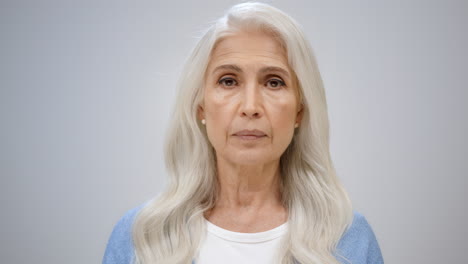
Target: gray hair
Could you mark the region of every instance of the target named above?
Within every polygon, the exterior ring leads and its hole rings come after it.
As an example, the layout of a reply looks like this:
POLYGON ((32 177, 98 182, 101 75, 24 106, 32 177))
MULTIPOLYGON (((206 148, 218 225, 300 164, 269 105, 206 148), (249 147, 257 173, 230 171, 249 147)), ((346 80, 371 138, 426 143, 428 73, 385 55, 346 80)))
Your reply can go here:
POLYGON ((210 59, 211 52, 219 40, 227 35, 244 30, 260 30, 271 34, 279 40, 286 50, 289 64, 297 78, 301 102, 304 108, 303 119, 290 144, 280 158, 282 193, 282 203, 288 211, 288 230, 282 241, 282 246, 278 254, 279 263, 285 264, 300 263, 339 263, 334 255, 340 238, 351 224, 353 216, 352 204, 347 193, 338 179, 330 156, 329 143, 329 125, 325 93, 316 60, 300 26, 289 15, 265 3, 241 3, 230 8, 225 15, 211 25, 198 42, 185 64, 178 85, 178 94, 165 145, 165 161, 170 180, 166 189, 142 208, 135 219, 132 230, 135 252, 135 262, 139 264, 158 264, 191 263, 196 257, 206 232, 203 213, 213 207, 217 198, 218 186, 215 155, 204 128, 197 118, 197 109, 203 98, 205 72, 210 59))

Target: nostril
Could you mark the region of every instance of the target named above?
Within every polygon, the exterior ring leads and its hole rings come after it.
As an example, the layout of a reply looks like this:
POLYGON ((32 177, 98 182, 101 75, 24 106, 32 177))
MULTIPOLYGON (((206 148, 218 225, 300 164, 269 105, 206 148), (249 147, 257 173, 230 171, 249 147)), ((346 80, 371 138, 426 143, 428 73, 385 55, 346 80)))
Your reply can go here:
POLYGON ((261 115, 260 114, 259 112, 256 112, 252 114, 246 111, 244 111, 243 114, 243 116, 253 117, 257 118, 261 115))

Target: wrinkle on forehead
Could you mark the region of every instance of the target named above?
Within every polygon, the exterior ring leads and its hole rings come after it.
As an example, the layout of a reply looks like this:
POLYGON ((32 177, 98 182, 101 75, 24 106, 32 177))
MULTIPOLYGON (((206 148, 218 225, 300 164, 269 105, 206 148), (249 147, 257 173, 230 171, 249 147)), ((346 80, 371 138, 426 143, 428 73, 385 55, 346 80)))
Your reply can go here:
POLYGON ((213 49, 210 55, 209 66, 208 64, 207 72, 214 62, 218 62, 226 57, 229 59, 247 59, 251 56, 254 56, 258 58, 265 58, 266 62, 281 62, 281 66, 291 71, 287 57, 286 50, 280 41, 274 35, 263 32, 253 31, 240 31, 240 32, 226 36, 218 40, 213 49), (247 45, 244 45, 244 41, 252 39, 253 38, 258 38, 260 42, 256 43, 248 41, 247 45), (268 39, 268 41, 262 41, 262 39, 268 39), (226 40, 230 40, 230 42, 226 44, 226 40))

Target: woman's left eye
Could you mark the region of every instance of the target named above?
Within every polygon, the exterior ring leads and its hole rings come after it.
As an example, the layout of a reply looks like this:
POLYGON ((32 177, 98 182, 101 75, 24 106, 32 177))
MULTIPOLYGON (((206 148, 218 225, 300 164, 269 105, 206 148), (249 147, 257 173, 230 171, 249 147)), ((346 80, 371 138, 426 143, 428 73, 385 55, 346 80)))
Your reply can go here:
POLYGON ((279 79, 271 79, 266 82, 271 86, 269 87, 275 88, 279 88, 283 86, 285 86, 285 82, 279 79))

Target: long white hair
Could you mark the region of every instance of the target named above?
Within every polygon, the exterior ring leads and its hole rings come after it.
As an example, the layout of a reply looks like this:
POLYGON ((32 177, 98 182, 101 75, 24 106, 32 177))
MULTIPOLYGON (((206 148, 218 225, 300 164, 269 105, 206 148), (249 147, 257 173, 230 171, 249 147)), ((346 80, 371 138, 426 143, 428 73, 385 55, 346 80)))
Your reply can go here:
POLYGON ((214 150, 209 141, 204 127, 197 118, 197 109, 203 100, 204 84, 204 75, 214 46, 222 37, 243 30, 262 30, 277 38, 286 50, 289 64, 297 78, 300 94, 300 101, 304 107, 301 125, 296 131, 290 144, 280 158, 282 202, 288 212, 288 230, 282 241, 282 245, 277 258, 281 264, 303 263, 338 263, 336 247, 341 237, 350 225, 353 218, 352 204, 345 190, 338 179, 330 156, 329 145, 329 125, 325 92, 315 58, 300 26, 289 16, 276 8, 264 3, 241 3, 230 8, 225 15, 213 23, 201 37, 185 64, 178 85, 178 94, 165 145, 165 161, 170 180, 166 190, 147 203, 139 212, 135 219, 132 230, 135 253, 135 264, 182 264, 191 263, 196 257, 206 232, 203 213, 215 205, 219 188, 218 183, 214 150))

